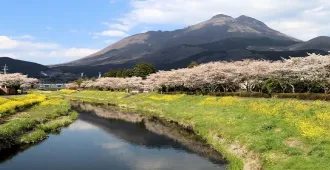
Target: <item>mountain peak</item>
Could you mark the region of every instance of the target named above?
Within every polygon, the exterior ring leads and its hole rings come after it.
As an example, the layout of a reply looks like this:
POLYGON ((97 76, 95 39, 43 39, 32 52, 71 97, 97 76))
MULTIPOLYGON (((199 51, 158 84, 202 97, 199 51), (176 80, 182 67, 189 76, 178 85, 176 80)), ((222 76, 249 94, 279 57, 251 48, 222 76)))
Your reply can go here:
POLYGON ((268 26, 264 23, 256 19, 245 15, 242 15, 235 19, 236 21, 241 22, 246 24, 250 24, 257 25, 262 27, 266 27, 268 26))
MULTIPOLYGON (((149 32, 130 36, 119 41, 90 56, 67 63, 56 66, 92 66, 96 68, 98 66, 125 67, 140 61, 147 61, 155 64, 166 62, 167 63, 179 61, 185 57, 191 56, 199 53, 200 52, 209 50, 196 46, 199 45, 214 42, 223 41, 230 38, 269 38, 275 41, 280 41, 279 44, 283 42, 289 42, 289 44, 297 44, 295 39, 270 28, 266 26, 260 21, 244 15, 237 18, 222 14, 219 14, 214 16, 210 19, 182 29, 170 31, 149 32), (190 45, 194 47, 181 46, 183 45, 190 45)), ((236 41, 232 46, 237 46, 236 41)), ((243 50, 245 50, 245 45, 243 50)))
POLYGON ((308 41, 330 41, 330 37, 328 36, 319 36, 317 37, 316 37, 308 41))
POLYGON ((231 18, 233 17, 226 15, 222 14, 218 14, 214 16, 210 19, 224 18, 231 18))

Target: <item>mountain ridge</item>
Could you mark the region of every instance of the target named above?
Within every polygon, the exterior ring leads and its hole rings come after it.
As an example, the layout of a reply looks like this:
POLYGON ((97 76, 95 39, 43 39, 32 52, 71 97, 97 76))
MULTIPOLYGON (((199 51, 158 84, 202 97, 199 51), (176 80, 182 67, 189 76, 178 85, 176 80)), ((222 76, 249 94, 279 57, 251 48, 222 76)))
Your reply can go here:
POLYGON ((20 73, 28 75, 30 77, 34 77, 38 78, 42 76, 41 73, 42 72, 44 71, 45 72, 50 70, 50 68, 48 67, 37 63, 26 61, 15 59, 8 57, 0 57, 0 66, 2 66, 7 65, 9 69, 7 72, 10 73, 20 73))
POLYGON ((294 42, 301 42, 301 41, 281 33, 268 27, 267 25, 260 21, 253 18, 242 15, 242 16, 235 18, 223 14, 219 14, 206 21, 181 29, 170 31, 151 31, 144 33, 133 35, 125 38, 89 56, 67 63, 56 65, 59 66, 100 65, 109 64, 121 64, 136 60, 137 59, 142 59, 146 57, 150 58, 155 53, 162 49, 182 44, 195 45, 208 43, 236 37, 267 37, 280 40, 286 40, 294 42))

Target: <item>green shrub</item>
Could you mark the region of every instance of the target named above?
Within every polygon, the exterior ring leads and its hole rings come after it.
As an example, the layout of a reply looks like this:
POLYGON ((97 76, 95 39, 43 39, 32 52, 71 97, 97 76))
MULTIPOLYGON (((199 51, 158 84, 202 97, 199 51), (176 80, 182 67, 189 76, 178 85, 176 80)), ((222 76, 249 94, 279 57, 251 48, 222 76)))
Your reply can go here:
POLYGON ((30 133, 26 134, 21 137, 20 136, 19 143, 31 144, 29 143, 36 143, 45 139, 46 137, 47 139, 47 134, 41 129, 37 129, 35 130, 30 133))
POLYGON ((267 98, 271 97, 267 94, 259 92, 249 92, 243 91, 241 92, 219 92, 209 93, 208 95, 221 97, 222 96, 231 96, 235 97, 233 96, 240 97, 246 97, 263 98, 267 98))
POLYGON ((293 98, 301 100, 320 100, 329 101, 330 99, 330 94, 313 93, 277 93, 279 94, 274 94, 271 96, 276 96, 276 98, 293 98))

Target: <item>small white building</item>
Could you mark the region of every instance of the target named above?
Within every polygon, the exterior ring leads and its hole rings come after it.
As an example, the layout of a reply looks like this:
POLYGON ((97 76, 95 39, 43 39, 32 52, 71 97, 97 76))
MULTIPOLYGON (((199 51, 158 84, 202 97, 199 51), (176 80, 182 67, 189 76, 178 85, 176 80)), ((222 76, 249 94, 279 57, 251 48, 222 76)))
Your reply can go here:
POLYGON ((39 84, 39 88, 40 90, 49 89, 62 89, 66 87, 66 84, 39 84))

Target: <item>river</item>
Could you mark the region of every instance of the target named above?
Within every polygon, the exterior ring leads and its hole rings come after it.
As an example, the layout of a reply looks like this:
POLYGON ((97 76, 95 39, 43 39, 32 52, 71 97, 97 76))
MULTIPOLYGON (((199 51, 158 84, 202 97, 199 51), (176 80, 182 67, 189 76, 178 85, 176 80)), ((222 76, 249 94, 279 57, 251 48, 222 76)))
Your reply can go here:
POLYGON ((172 124, 165 124, 158 120, 139 121, 140 117, 124 115, 126 120, 118 120, 118 115, 123 116, 116 111, 108 110, 99 106, 85 105, 79 108, 80 115, 78 120, 68 127, 64 128, 57 134, 53 134, 46 140, 36 145, 22 148, 14 148, 0 153, 0 170, 71 170, 75 169, 80 170, 103 170, 107 169, 120 170, 205 170, 225 170, 227 163, 220 154, 211 148, 193 134, 172 124), (117 115, 115 120, 113 114, 117 115))

